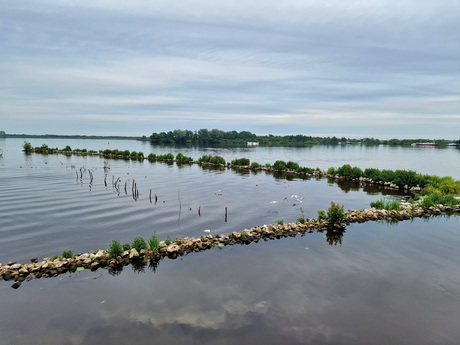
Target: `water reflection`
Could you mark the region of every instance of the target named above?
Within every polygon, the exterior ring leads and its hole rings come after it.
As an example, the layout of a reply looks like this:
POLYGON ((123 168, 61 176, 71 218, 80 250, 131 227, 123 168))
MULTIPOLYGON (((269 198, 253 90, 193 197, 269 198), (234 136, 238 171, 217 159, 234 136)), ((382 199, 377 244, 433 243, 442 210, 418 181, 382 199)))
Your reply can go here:
POLYGON ((342 245, 342 240, 346 230, 347 229, 343 226, 335 226, 331 227, 328 227, 326 231, 326 240, 329 245, 342 245))

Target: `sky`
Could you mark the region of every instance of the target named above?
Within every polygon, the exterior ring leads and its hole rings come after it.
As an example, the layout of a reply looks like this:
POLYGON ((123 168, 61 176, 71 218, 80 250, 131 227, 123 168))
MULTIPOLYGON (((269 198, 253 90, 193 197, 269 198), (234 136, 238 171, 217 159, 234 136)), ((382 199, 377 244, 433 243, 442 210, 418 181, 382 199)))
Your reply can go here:
POLYGON ((201 128, 252 132, 258 134, 332 136, 352 138, 401 138, 460 139, 460 0, 251 0, 183 0, 179 1, 163 0, 0 0, 0 129, 8 133, 148 136, 152 133, 177 129, 197 130, 201 128))

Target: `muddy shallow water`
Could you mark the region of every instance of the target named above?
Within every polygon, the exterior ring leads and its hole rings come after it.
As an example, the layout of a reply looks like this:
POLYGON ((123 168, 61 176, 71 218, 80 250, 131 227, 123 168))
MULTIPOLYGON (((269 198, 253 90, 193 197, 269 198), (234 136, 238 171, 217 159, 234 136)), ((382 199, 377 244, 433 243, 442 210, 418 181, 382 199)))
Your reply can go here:
MULTIPOLYGON (((392 224, 379 223, 354 224, 347 228, 341 246, 328 246, 324 232, 242 246, 218 248, 172 260, 164 259, 154 272, 147 267, 143 273, 126 266, 118 276, 112 276, 105 270, 85 271, 26 282, 17 290, 11 288, 12 282, 0 281, 0 344, 122 344, 138 342, 159 344, 459 344, 460 294, 460 231, 460 217, 443 217, 392 224)), ((203 170, 197 167, 117 161, 111 161, 107 188, 104 184, 103 159, 32 155, 7 158, 15 146, 4 143, 4 156, 0 164, 0 262, 15 261, 24 262, 34 257, 50 256, 71 248, 75 252, 106 248, 113 238, 128 243, 137 235, 148 237, 155 232, 161 237, 201 236, 207 228, 213 235, 243 229, 277 220, 294 221, 303 214, 314 218, 318 209, 327 208, 331 200, 344 204, 346 209, 368 207, 370 202, 383 196, 381 190, 339 185, 323 180, 286 180, 263 174, 240 174, 230 171, 203 170), (141 197, 135 202, 131 195, 112 189, 111 176, 130 182, 135 179, 141 197), (90 186, 88 174, 81 180, 76 178, 75 170, 84 167, 94 172, 94 181, 90 186), (149 201, 149 189, 159 196, 157 204, 149 201), (224 207, 229 209, 228 221, 224 220, 224 207)), ((457 151, 440 151, 452 155, 457 151)))

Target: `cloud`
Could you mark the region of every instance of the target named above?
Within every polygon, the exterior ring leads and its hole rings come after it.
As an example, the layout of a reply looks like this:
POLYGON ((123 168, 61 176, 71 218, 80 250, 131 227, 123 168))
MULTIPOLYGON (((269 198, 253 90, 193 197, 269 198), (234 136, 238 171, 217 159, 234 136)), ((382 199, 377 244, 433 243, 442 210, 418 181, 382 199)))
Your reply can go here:
MULTIPOLYGON (((361 126, 365 120, 369 132, 385 128, 390 132, 394 125, 406 125, 410 118, 428 124, 441 120, 446 122, 434 135, 456 138, 451 123, 458 120, 460 101, 455 93, 460 87, 460 43, 455 35, 460 29, 460 3, 451 1, 327 1, 255 1, 248 4, 237 0, 221 2, 191 0, 175 3, 164 1, 91 1, 65 2, 53 0, 8 2, 0 15, 0 83, 2 107, 0 117, 7 132, 25 132, 24 122, 15 119, 33 122, 65 116, 75 121, 74 130, 87 135, 83 121, 104 121, 109 116, 121 126, 115 134, 123 135, 123 121, 139 122, 138 133, 145 136, 149 117, 158 129, 158 120, 164 129, 171 130, 182 123, 200 128, 216 128, 233 125, 234 129, 267 132, 323 131, 332 118, 335 122, 331 132, 341 127, 361 126)), ((48 123, 55 133, 63 133, 64 128, 48 123)), ((408 128, 406 136, 411 136, 414 128, 408 128)))

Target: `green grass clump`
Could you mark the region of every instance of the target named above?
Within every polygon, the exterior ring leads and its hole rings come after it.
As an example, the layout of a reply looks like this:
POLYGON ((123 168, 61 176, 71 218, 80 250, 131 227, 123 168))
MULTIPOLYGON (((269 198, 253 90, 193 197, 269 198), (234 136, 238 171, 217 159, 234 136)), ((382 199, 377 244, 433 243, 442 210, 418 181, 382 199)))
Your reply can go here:
POLYGON ((62 257, 65 258, 73 258, 74 255, 72 250, 64 250, 62 253, 62 257))
POLYGON ((283 225, 284 224, 284 220, 282 219, 278 219, 274 222, 279 225, 283 225))
POLYGON ((440 204, 447 206, 455 206, 460 204, 460 200, 456 198, 455 197, 454 195, 450 194, 442 194, 441 192, 437 191, 424 196, 422 200, 420 202, 420 206, 423 207, 432 207, 436 206, 440 204))
POLYGON ((126 251, 131 249, 131 244, 127 243, 126 243, 122 245, 123 251, 126 251))
POLYGON ((297 219, 297 223, 304 224, 306 221, 305 216, 303 215, 297 219))
POLYGON ((153 234, 150 238, 148 242, 149 242, 149 246, 152 251, 154 252, 158 252, 159 248, 160 242, 156 234, 153 234))
POLYGON ((166 245, 170 245, 172 242, 171 238, 168 236, 167 236, 164 242, 165 242, 166 245))
POLYGON ((135 237, 131 245, 131 247, 135 249, 139 252, 143 249, 147 248, 147 244, 145 240, 141 237, 135 237))
POLYGON ((387 199, 380 199, 378 200, 370 203, 370 206, 374 208, 381 209, 390 210, 401 211, 402 207, 399 201, 394 199, 389 200, 387 199))
POLYGON ((109 258, 115 258, 122 255, 123 251, 123 247, 119 241, 117 240, 112 240, 112 241, 108 249, 108 252, 109 258))

